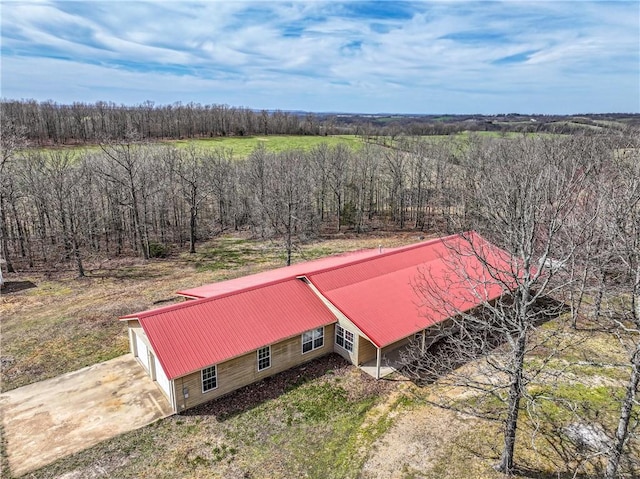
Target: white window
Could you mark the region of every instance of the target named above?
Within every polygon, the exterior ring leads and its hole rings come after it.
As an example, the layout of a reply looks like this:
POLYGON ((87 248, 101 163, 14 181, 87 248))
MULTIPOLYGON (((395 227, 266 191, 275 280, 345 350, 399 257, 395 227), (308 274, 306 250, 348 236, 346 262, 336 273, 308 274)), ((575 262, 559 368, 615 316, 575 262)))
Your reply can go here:
POLYGON ((324 329, 325 328, 322 327, 306 332, 302 334, 302 352, 303 354, 322 347, 324 339, 324 329))
POLYGON ((336 343, 343 348, 348 351, 353 352, 354 334, 338 325, 336 325, 336 343))
POLYGON ((217 388, 217 369, 215 365, 210 367, 206 368, 201 371, 202 381, 202 392, 204 393, 217 388))
POLYGON ((271 365, 271 354, 270 345, 262 348, 258 349, 257 354, 258 367, 258 371, 261 371, 270 367, 271 365))

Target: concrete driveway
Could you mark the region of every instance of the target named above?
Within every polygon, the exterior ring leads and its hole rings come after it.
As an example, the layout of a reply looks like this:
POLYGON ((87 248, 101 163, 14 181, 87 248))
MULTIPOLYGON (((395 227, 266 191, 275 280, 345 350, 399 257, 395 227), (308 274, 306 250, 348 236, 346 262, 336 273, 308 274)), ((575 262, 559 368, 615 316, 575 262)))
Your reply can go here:
POLYGON ((65 456, 90 447, 100 442, 125 432, 136 429, 172 414, 169 402, 130 353, 123 356, 54 378, 16 389, 0 395, 0 406, 6 441, 9 466, 13 474, 18 476, 37 469, 65 456))

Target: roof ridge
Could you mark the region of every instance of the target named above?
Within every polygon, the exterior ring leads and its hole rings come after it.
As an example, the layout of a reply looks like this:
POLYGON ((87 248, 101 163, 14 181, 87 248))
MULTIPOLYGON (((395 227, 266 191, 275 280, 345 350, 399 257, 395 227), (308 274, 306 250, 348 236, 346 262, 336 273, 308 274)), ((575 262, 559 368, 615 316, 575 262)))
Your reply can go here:
POLYGON ((215 300, 221 299, 242 293, 275 285, 276 284, 297 279, 298 275, 293 275, 246 287, 236 290, 223 292, 219 295, 193 299, 154 309, 139 312, 120 317, 119 320, 139 318, 142 317, 147 318, 159 314, 181 309, 193 307, 215 300))
POLYGON ((459 232, 445 237, 438 237, 412 244, 399 247, 395 247, 389 251, 383 252, 378 255, 359 259, 349 263, 327 267, 314 272, 303 275, 309 277, 330 271, 334 271, 339 269, 384 257, 386 257, 427 246, 450 239, 455 236, 459 236, 459 232))
MULTIPOLYGON (((310 278, 318 274, 336 270, 384 257, 390 256, 426 246, 439 242, 443 242, 459 234, 459 233, 443 237, 438 237, 417 243, 394 248, 378 255, 348 260, 344 264, 325 267, 312 272, 301 272, 297 274, 293 272, 285 277, 271 280, 266 282, 244 287, 236 290, 223 292, 217 295, 194 299, 150 310, 143 311, 123 316, 118 319, 123 320, 143 317, 148 318, 163 313, 197 306, 218 299, 222 299, 243 293, 267 287, 302 277, 310 278)), ((335 256, 344 255, 348 257, 352 252, 344 252, 335 256)), ((370 251, 365 248, 357 251, 370 251)), ((261 274, 262 272, 254 274, 261 274)))
MULTIPOLYGON (((199 296, 187 294, 190 291, 217 285, 223 285, 230 282, 243 280, 262 275, 269 275, 279 271, 285 272, 289 269, 300 269, 306 264, 321 262, 330 259, 343 259, 347 265, 358 260, 351 257, 358 256, 366 254, 371 254, 376 248, 361 248, 351 251, 344 251, 317 258, 305 260, 286 266, 281 266, 274 269, 269 269, 248 274, 224 280, 218 282, 208 283, 198 287, 185 289, 177 291, 176 294, 185 297, 197 300, 213 296, 199 296)), ((290 277, 299 277, 312 274, 308 271, 301 271, 296 274, 290 273, 285 276, 268 281, 277 281, 286 279, 290 277)), ((246 290, 256 285, 241 287, 238 291, 246 290)), ((224 293, 218 293, 220 296, 214 296, 220 298, 224 293)), ((326 267, 317 269, 319 271, 326 269, 326 267)), ((258 283, 262 285, 267 283, 258 283)))
MULTIPOLYGON (((309 275, 308 271, 296 274, 292 272, 285 277, 274 279, 253 285, 244 287, 230 291, 226 291, 216 295, 192 299, 187 301, 149 310, 134 313, 120 317, 119 320, 138 318, 142 316, 146 318, 169 311, 179 310, 188 307, 192 307, 203 303, 207 300, 222 299, 234 295, 265 287, 304 276, 309 275)), ((362 248, 357 250, 344 252, 328 256, 337 256, 335 257, 345 256, 345 260, 350 256, 355 254, 369 251, 369 248, 362 248)), ((267 270, 253 273, 253 275, 258 275, 271 272, 276 270, 267 270)), ((323 260, 325 257, 298 263, 298 265, 310 262, 323 260)), ((231 281, 252 276, 252 275, 230 279, 225 281, 231 281)), ((284 266, 276 269, 286 270, 289 266, 284 266)), ((184 298, 189 295, 183 295, 184 298)), ((352 264, 348 262, 344 264, 352 264)))

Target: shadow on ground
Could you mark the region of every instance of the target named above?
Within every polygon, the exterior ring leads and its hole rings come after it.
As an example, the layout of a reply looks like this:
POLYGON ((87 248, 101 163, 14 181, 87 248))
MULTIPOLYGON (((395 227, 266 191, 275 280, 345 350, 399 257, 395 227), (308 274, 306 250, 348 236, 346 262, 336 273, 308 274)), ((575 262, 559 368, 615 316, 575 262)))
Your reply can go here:
MULTIPOLYGON (((517 337, 518 331, 515 326, 511 329, 512 322, 507 321, 492 327, 492 314, 490 310, 482 307, 465 314, 475 317, 475 321, 467 322, 463 319, 459 324, 465 323, 464 328, 456 324, 454 328, 443 323, 443 327, 434 342, 422 352, 419 338, 410 339, 409 347, 400 352, 399 366, 399 372, 420 386, 425 386, 433 383, 442 377, 472 362, 495 353, 499 353, 506 347, 508 336, 517 337)), ((534 322, 535 326, 540 326, 552 320, 569 311, 568 305, 546 296, 539 299, 534 307, 536 317, 534 322)))
POLYGON ((37 287, 36 284, 30 281, 8 281, 3 283, 0 289, 0 294, 10 294, 37 287))

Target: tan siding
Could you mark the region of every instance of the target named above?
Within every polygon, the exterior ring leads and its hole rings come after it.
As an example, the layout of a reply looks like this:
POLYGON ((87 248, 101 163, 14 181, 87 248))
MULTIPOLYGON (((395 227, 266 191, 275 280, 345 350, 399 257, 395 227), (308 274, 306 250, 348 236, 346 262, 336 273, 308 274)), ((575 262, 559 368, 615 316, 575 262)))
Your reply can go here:
POLYGON ((257 351, 252 352, 217 365, 217 388, 202 394, 201 372, 199 371, 174 380, 175 388, 175 397, 179 410, 184 410, 227 394, 239 388, 299 365, 333 351, 334 331, 334 325, 324 327, 324 346, 302 355, 301 335, 296 337, 271 345, 271 367, 262 371, 257 370, 257 351), (189 398, 183 399, 183 387, 189 388, 189 398))
POLYGON ((322 301, 336 317, 340 326, 349 331, 354 333, 354 348, 352 352, 346 350, 335 343, 335 337, 333 338, 334 348, 334 352, 340 355, 354 365, 358 365, 363 363, 361 358, 362 354, 360 351, 360 344, 364 342, 364 357, 368 357, 371 353, 369 348, 374 347, 373 356, 374 359, 376 355, 376 351, 375 347, 361 330, 334 305, 305 277, 305 281, 312 290, 322 301))
POLYGON ((389 345, 382 348, 382 353, 383 355, 388 352, 392 351, 405 345, 409 343, 410 338, 414 335, 404 338, 389 345))
POLYGON ((367 362, 375 359, 377 354, 377 350, 376 346, 367 339, 365 337, 359 336, 358 341, 358 360, 357 364, 361 365, 367 362))

